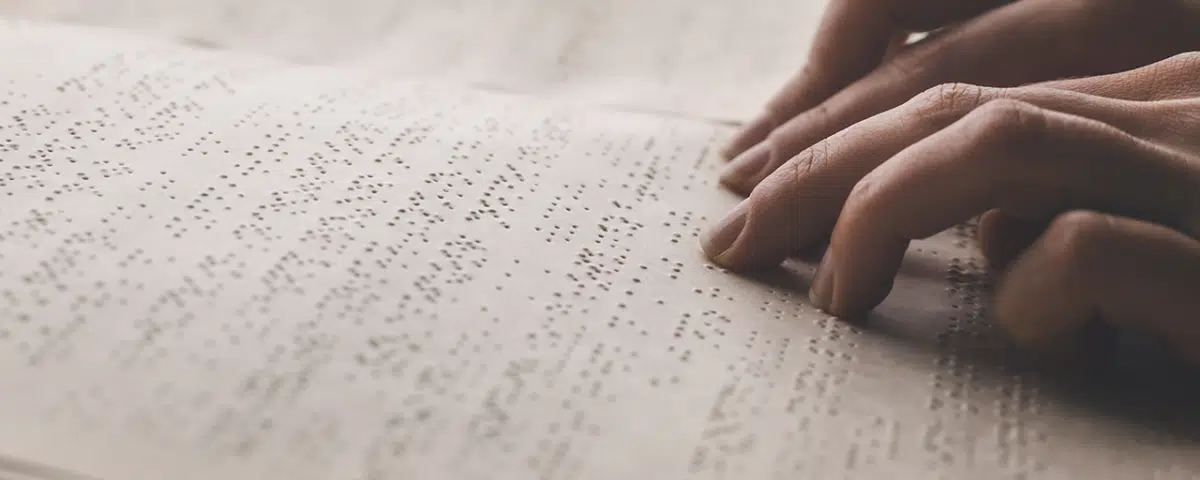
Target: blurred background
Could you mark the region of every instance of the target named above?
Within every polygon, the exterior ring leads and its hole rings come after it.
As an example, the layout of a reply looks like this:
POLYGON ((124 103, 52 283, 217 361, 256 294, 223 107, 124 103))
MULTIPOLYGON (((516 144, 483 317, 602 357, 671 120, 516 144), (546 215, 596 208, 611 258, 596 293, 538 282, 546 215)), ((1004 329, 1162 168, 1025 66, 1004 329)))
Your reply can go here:
POLYGON ((201 0, 0 0, 0 15, 125 29, 179 40, 202 46, 267 54, 298 62, 358 67, 392 74, 435 78, 485 88, 535 94, 568 101, 664 112, 729 121, 751 116, 788 75, 801 66, 826 0, 201 0))

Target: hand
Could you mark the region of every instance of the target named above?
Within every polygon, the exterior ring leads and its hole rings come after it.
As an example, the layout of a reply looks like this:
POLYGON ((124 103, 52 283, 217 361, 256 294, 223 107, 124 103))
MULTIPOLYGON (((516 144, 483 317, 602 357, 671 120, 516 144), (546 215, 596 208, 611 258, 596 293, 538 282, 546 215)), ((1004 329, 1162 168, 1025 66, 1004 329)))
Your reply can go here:
POLYGON ((805 150, 768 177, 740 206, 705 236, 704 249, 719 264, 736 269, 776 264, 798 249, 819 243, 832 226, 831 240, 811 289, 814 305, 842 317, 862 315, 886 298, 910 240, 930 236, 980 214, 980 243, 986 259, 1000 274, 994 313, 997 321, 1018 343, 1036 349, 1059 345, 1098 318, 1108 325, 1141 329, 1160 336, 1186 358, 1200 365, 1200 53, 1188 53, 1127 72, 1011 88, 950 84, 931 89, 897 108, 875 116, 805 150))
POLYGON ((785 162, 817 142, 875 114, 894 108, 922 91, 943 83, 959 82, 998 87, 1009 87, 1063 78, 1107 74, 1138 67, 1187 51, 1200 49, 1200 0, 831 0, 811 50, 808 65, 768 104, 763 114, 738 134, 724 152, 727 158, 736 156, 722 175, 722 184, 744 195, 785 162), (933 32, 917 43, 906 44, 910 32, 933 32))

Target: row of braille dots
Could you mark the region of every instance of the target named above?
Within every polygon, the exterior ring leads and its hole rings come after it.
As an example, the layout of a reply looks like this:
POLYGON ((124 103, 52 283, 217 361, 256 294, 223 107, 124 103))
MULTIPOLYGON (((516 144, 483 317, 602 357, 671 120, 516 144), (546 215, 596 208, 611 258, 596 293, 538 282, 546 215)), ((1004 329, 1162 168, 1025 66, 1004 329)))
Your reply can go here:
MULTIPOLYGON (((66 331, 63 322, 71 322, 84 312, 84 303, 90 301, 85 292, 71 292, 67 285, 80 274, 77 265, 92 263, 100 255, 93 252, 86 259, 80 245, 93 242, 96 236, 89 231, 87 235, 75 234, 65 238, 60 237, 58 231, 73 221, 60 210, 32 209, 22 218, 13 220, 0 234, 0 242, 9 246, 4 253, 0 253, 0 259, 37 255, 42 259, 36 269, 23 271, 6 270, 0 274, 0 279, 9 278, 12 282, 1 293, 4 316, 16 321, 0 324, 0 338, 17 343, 21 354, 32 355, 55 341, 56 334, 66 331), (45 318, 39 312, 45 308, 53 308, 67 303, 73 315, 55 320, 45 318)), ((105 244, 111 246, 111 238, 104 234, 105 244)), ((107 302, 109 297, 98 295, 100 302, 107 302)))
MULTIPOLYGON (((703 310, 697 318, 690 313, 683 313, 672 333, 674 339, 684 341, 695 341, 709 343, 714 350, 720 350, 723 344, 729 346, 728 342, 723 342, 723 337, 727 336, 726 326, 732 324, 732 319, 716 310, 703 310)), ((679 361, 687 363, 690 359, 693 351, 689 348, 684 348, 679 355, 679 361)), ((677 348, 674 342, 668 346, 668 352, 675 353, 677 348)))
MULTIPOLYGON (((935 361, 937 368, 931 379, 931 390, 935 393, 930 396, 928 406, 931 410, 944 410, 948 402, 956 402, 952 407, 965 407, 973 410, 976 406, 969 402, 969 391, 975 387, 975 363, 993 345, 980 335, 984 330, 981 320, 983 309, 980 299, 987 277, 974 259, 965 260, 957 256, 949 259, 945 276, 948 286, 946 290, 954 312, 947 320, 945 328, 937 334, 938 355, 935 361)), ((963 224, 952 229, 956 246, 966 246, 978 232, 973 225, 963 224)))
MULTIPOLYGON (((567 272, 568 279, 576 283, 577 289, 572 293, 572 297, 580 297, 588 286, 583 276, 602 290, 607 291, 612 288, 612 281, 601 278, 617 274, 625 263, 627 250, 613 259, 606 259, 603 246, 598 251, 585 247, 578 255, 575 265, 582 268, 582 272, 567 272)), ((633 221, 624 215, 607 215, 601 218, 594 243, 601 244, 605 235, 621 232, 622 228, 626 229, 626 237, 632 237, 643 227, 640 222, 633 221), (615 226, 608 226, 618 220, 621 222, 615 226)), ((574 190, 571 200, 578 204, 573 208, 580 208, 584 211, 590 211, 589 199, 582 198, 587 186, 581 183, 578 187, 567 183, 563 189, 574 190)), ((686 226, 693 220, 692 213, 671 211, 669 215, 674 218, 663 221, 663 226, 669 227, 676 221, 681 226, 686 226)), ((548 207, 544 218, 551 219, 550 214, 560 208, 569 213, 572 209, 571 204, 562 204, 563 197, 559 196, 548 207)), ((671 279, 677 279, 683 268, 683 262, 674 262, 668 274, 671 279)), ((601 178, 598 183, 599 193, 604 194, 611 189, 606 179, 601 178)), ((613 329, 622 322, 620 316, 613 315, 608 324, 613 329)), ((621 209, 631 209, 619 201, 613 200, 611 206, 621 209)), ((570 224, 567 235, 574 235, 578 228, 578 224, 570 224)), ((678 243, 682 236, 675 232, 670 238, 671 243, 678 243)), ((719 295, 719 288, 713 286, 711 296, 715 298, 719 295)), ((634 284, 641 283, 642 277, 636 276, 631 279, 634 284)), ((636 324, 633 320, 626 320, 627 325, 633 328, 636 324)), ((634 291, 626 288, 625 295, 633 295, 634 291)), ((551 241, 555 231, 550 231, 547 241, 551 241)), ((650 268, 643 264, 638 267, 644 271, 650 268)), ((623 307, 625 302, 618 302, 617 307, 623 307)), ((640 334, 647 335, 647 331, 643 329, 640 334)), ((697 293, 704 293, 704 290, 696 289, 697 293)), ((670 262, 665 256, 662 262, 670 262)), ((656 303, 663 304, 660 298, 656 303)), ((556 293, 557 297, 564 293, 556 293)), ((588 298, 596 299, 594 295, 588 298)))
MULTIPOLYGON (((406 231, 407 237, 402 237, 401 245, 380 248, 375 241, 366 246, 362 257, 349 261, 347 268, 351 279, 366 282, 404 279, 405 294, 400 296, 400 301, 397 307, 400 311, 410 310, 409 300, 419 300, 432 309, 450 292, 447 288, 466 283, 474 279, 474 272, 484 267, 488 260, 485 248, 481 242, 460 233, 457 238, 444 240, 436 251, 431 248, 420 248, 418 244, 405 245, 410 237, 418 237, 431 247, 433 238, 445 238, 442 233, 433 232, 430 225, 424 225, 420 231, 406 231), (386 255, 374 262, 364 262, 361 258, 371 258, 375 252, 386 255), (412 259, 396 264, 390 259, 403 255, 412 259), (426 268, 415 268, 422 263, 426 268)), ((310 231, 310 239, 323 239, 324 244, 332 245, 339 254, 348 250, 353 239, 349 236, 333 237, 326 233, 310 231)), ((368 287, 365 282, 361 287, 347 285, 345 293, 353 293, 368 287)))
MULTIPOLYGON (((523 449, 513 442, 519 439, 505 436, 505 426, 513 421, 512 417, 516 411, 528 411, 519 407, 524 402, 547 402, 538 397, 551 393, 540 390, 544 385, 530 384, 529 380, 542 378, 560 385, 559 390, 569 387, 569 392, 559 403, 560 408, 555 415, 543 409, 538 409, 537 421, 544 429, 542 435, 525 436, 534 448, 528 460, 529 468, 536 469, 545 464, 547 455, 553 455, 565 434, 574 442, 580 440, 580 435, 595 436, 601 432, 602 426, 587 424, 587 409, 595 405, 594 400, 602 398, 610 403, 617 400, 613 394, 604 394, 606 378, 618 371, 612 355, 621 353, 619 346, 607 351, 602 343, 594 347, 587 364, 579 372, 545 371, 545 375, 538 374, 538 361, 526 366, 510 365, 503 378, 523 377, 528 379, 516 384, 499 384, 492 388, 485 407, 465 425, 467 435, 455 438, 470 438, 477 442, 502 442, 501 447, 511 454, 523 449), (587 397, 592 400, 585 402, 573 401, 574 397, 587 397)), ((387 423, 384 436, 404 444, 412 441, 412 429, 420 429, 428 415, 414 415, 405 413, 393 415, 392 420, 387 423)), ((578 350, 577 345, 585 336, 577 331, 562 348, 566 352, 578 350)), ((403 458, 412 452, 407 448, 391 451, 393 459, 403 458)), ((576 445, 570 449, 584 455, 587 446, 576 445)), ((629 365, 625 363, 622 372, 631 372, 629 365)), ((551 368, 556 363, 552 361, 541 364, 551 368)))
MULTIPOLYGON (((444 411, 439 405, 444 406, 448 403, 463 400, 451 388, 460 383, 466 373, 481 367, 464 360, 460 363, 420 368, 407 368, 408 363, 399 360, 426 349, 430 339, 428 331, 423 338, 415 339, 406 333, 388 339, 382 338, 368 341, 370 351, 359 357, 359 364, 371 368, 391 365, 393 374, 400 374, 406 367, 409 372, 405 383, 410 383, 409 393, 391 402, 396 410, 382 426, 379 436, 372 442, 384 442, 391 445, 387 458, 401 458, 412 452, 406 447, 420 436, 425 436, 427 440, 433 440, 429 436, 443 433, 428 430, 429 421, 441 416, 444 411)), ((502 408, 512 404, 527 382, 520 382, 513 385, 496 385, 501 393, 489 395, 488 406, 492 408, 502 408)), ((529 380, 535 379, 532 374, 537 367, 537 359, 509 363, 503 378, 525 377, 529 380)), ((456 352, 469 346, 475 351, 483 345, 479 342, 472 346, 465 334, 460 336, 449 351, 456 352)), ((479 422, 494 424, 493 419, 477 418, 470 424, 460 426, 464 428, 482 427, 479 422)), ((505 363, 495 363, 496 368, 504 368, 505 363)), ((468 389, 472 385, 462 385, 468 389)))
MULTIPOLYGON (((60 151, 70 151, 76 147, 62 144, 62 138, 51 136, 46 142, 42 135, 57 124, 61 112, 51 112, 46 105, 40 104, 34 107, 12 112, 10 124, 0 126, 0 132, 5 133, 0 148, 3 152, 15 152, 23 149, 29 152, 25 156, 26 163, 19 160, 17 156, 6 155, 0 158, 0 165, 7 165, 0 179, 0 189, 7 190, 6 194, 11 197, 20 191, 17 187, 22 186, 27 190, 45 191, 47 184, 43 176, 61 176, 58 165, 63 162, 56 153, 60 151), (29 144, 40 144, 39 148, 28 148, 29 144)), ((60 189, 45 196, 45 201, 53 201, 63 191, 60 189)), ((72 158, 68 157, 71 164, 76 161, 72 158)))
MULTIPOLYGON (((613 280, 624 269, 632 250, 620 246, 631 241, 643 226, 627 214, 615 213, 601 217, 600 221, 587 237, 592 245, 581 249, 577 254, 573 267, 562 273, 545 270, 547 274, 564 274, 577 287, 573 292, 560 291, 551 293, 555 300, 546 306, 548 311, 564 316, 577 309, 578 301, 569 299, 578 298, 598 299, 596 295, 586 295, 586 290, 595 287, 605 292, 613 290, 613 280)), ((549 226, 534 226, 535 231, 545 233, 545 242, 552 243, 557 239, 571 243, 580 233, 579 214, 591 211, 596 204, 594 197, 608 199, 614 196, 607 178, 601 177, 593 188, 585 183, 564 183, 561 190, 569 193, 569 198, 564 195, 555 196, 546 207, 541 219, 551 221, 549 226), (560 215, 565 221, 557 220, 560 215)), ((618 200, 611 200, 611 205, 620 211, 633 209, 618 200)), ((613 328, 620 320, 620 315, 614 315, 608 325, 613 328)), ((617 308, 626 308, 626 301, 616 300, 617 308)), ((626 289, 623 293, 627 296, 635 295, 633 289, 626 289)), ((636 284, 642 281, 637 275, 631 281, 636 284)), ((628 320, 628 326, 636 328, 636 322, 628 320)), ((608 151, 600 151, 601 155, 607 155, 608 151)), ((647 331, 643 329, 640 334, 647 335, 647 331)), ((611 144, 603 147, 611 150, 611 144)), ((586 156, 592 156, 592 152, 586 152, 586 156)))
MULTIPOLYGON (((524 200, 524 196, 520 194, 513 195, 511 192, 516 190, 516 186, 503 172, 494 176, 490 182, 486 182, 487 187, 476 200, 480 206, 468 209, 465 215, 465 221, 470 222, 479 221, 486 217, 496 221, 505 229, 511 229, 511 225, 502 217, 502 212, 515 213, 514 202, 524 200)), ((464 189, 477 190, 480 183, 472 176, 463 178, 464 189)), ((495 153, 487 153, 482 158, 483 163, 490 163, 494 161, 495 153)), ((473 172, 477 175, 483 175, 482 169, 477 169, 473 172)))
MULTIPOLYGON (((556 239, 570 243, 578 233, 580 227, 577 222, 578 213, 592 211, 586 201, 582 200, 588 190, 587 185, 582 182, 577 185, 563 184, 562 190, 571 192, 569 200, 561 195, 557 195, 546 205, 545 210, 541 215, 542 220, 548 221, 549 225, 544 227, 545 223, 540 222, 533 227, 534 231, 545 234, 544 241, 552 244, 556 239)), ((598 243, 609 230, 605 222, 611 220, 606 216, 597 227, 600 231, 596 233, 597 237, 594 241, 598 243)))
MULTIPOLYGON (((945 278, 949 285, 947 291, 955 296, 952 307, 959 311, 952 318, 947 331, 949 335, 971 337, 977 337, 985 326, 982 322, 986 303, 983 297, 990 281, 986 271, 975 258, 954 257, 950 259, 945 278)), ((963 224, 955 227, 953 233, 957 243, 965 246, 979 234, 975 224, 963 224)))

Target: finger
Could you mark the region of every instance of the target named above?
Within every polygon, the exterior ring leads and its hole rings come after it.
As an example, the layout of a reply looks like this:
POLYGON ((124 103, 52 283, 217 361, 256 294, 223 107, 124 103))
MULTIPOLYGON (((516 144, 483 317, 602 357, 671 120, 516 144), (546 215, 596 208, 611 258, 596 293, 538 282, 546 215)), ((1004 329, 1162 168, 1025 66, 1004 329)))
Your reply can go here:
POLYGON ((721 181, 730 189, 742 193, 749 191, 788 160, 813 144, 871 116, 899 105, 925 89, 947 82, 963 82, 992 86, 1016 86, 1050 79, 1117 72, 1163 58, 1162 49, 1145 47, 1138 30, 1159 25, 1148 21, 1138 24, 1128 22, 1132 16, 1120 9, 1126 2, 1063 2, 1059 0, 1024 0, 992 11, 963 23, 956 28, 907 49, 891 61, 833 95, 818 106, 806 110, 772 131, 761 143, 746 151, 727 166, 721 181))
POLYGON ((998 286, 995 310, 996 323, 1018 344, 1035 351, 1056 351, 1060 342, 1084 328, 1095 318, 1118 327, 1136 329, 1162 338, 1182 356, 1200 366, 1200 299, 1195 290, 1200 283, 1200 242, 1177 231, 1154 223, 1089 211, 1073 211, 1057 217, 1042 237, 1013 264, 998 286))
POLYGON ((812 108, 850 83, 876 68, 889 52, 899 50, 895 38, 911 30, 922 31, 974 16, 1009 0, 889 0, 885 1, 859 0, 833 0, 826 10, 809 53, 808 64, 786 83, 783 89, 770 100, 763 112, 744 127, 723 150, 725 158, 733 158, 764 139, 776 127, 802 112, 812 108))
POLYGON ((705 250, 716 262, 728 268, 742 269, 776 265, 793 252, 810 246, 829 234, 851 189, 863 176, 906 148, 945 128, 983 104, 996 99, 1016 99, 1046 108, 1095 119, 1140 135, 1182 130, 1162 128, 1167 116, 1148 116, 1144 114, 1150 105, 1045 88, 1023 88, 1009 89, 985 88, 964 84, 947 84, 926 91, 900 107, 873 117, 803 151, 754 189, 746 203, 705 236, 705 250))
POLYGON ((1200 52, 1186 52, 1136 69, 1111 74, 1049 81, 1036 84, 1035 86, 1073 91, 1096 96, 1137 101, 1156 101, 1200 98, 1200 82, 1195 81, 1200 75, 1200 52))
POLYGON ((993 270, 1002 271, 1043 233, 1046 227, 1045 223, 1031 220, 1023 219, 998 209, 992 209, 982 215, 979 221, 978 234, 981 251, 988 264, 993 270))
POLYGON ((1048 218, 1067 209, 1088 208, 1132 216, 1173 226, 1200 238, 1200 176, 1196 160, 1144 141, 1101 122, 1067 114, 1049 111, 1018 101, 998 100, 981 107, 946 129, 931 136, 890 159, 861 180, 849 196, 835 228, 825 262, 830 264, 813 284, 817 299, 835 315, 857 315, 872 309, 886 296, 910 240, 924 238, 997 207, 1025 218, 1048 218))

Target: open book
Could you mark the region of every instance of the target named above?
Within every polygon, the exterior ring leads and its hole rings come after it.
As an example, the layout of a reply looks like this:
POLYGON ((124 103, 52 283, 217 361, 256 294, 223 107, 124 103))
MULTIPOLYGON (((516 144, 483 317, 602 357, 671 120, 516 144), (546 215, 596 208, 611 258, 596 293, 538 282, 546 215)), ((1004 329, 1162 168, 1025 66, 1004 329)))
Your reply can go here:
POLYGON ((0 29, 0 308, 0 478, 199 479, 297 479, 944 478, 1188 478, 1200 473, 1195 388, 1169 386, 1146 375, 1076 390, 1021 369, 1006 345, 987 325, 988 277, 973 249, 969 224, 915 244, 894 293, 866 325, 853 326, 819 313, 806 300, 811 265, 797 260, 752 279, 725 272, 704 261, 697 234, 738 200, 715 185, 720 163, 709 149, 729 131, 698 112, 638 113, 332 67, 300 66, 252 54, 200 48, 99 28, 10 21, 0 29))

